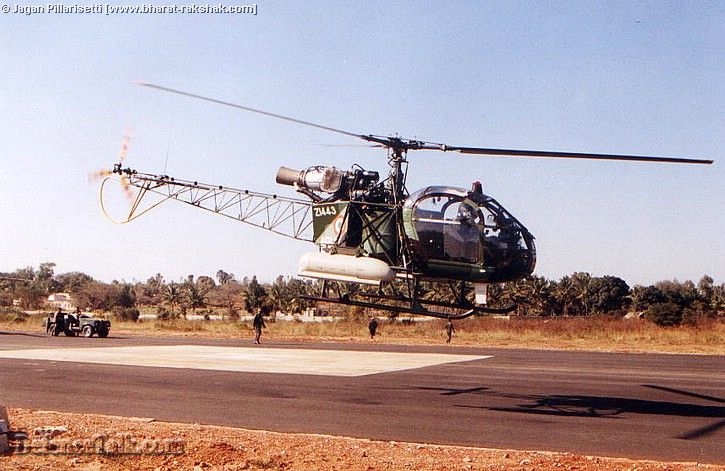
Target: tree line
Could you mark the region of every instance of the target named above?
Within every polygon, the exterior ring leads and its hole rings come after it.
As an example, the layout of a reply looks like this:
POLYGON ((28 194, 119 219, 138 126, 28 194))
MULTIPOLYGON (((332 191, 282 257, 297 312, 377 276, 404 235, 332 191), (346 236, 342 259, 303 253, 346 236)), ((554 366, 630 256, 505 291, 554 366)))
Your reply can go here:
MULTIPOLYGON (((76 305, 84 309, 111 312, 123 319, 138 319, 140 306, 154 307, 160 318, 175 318, 191 312, 208 314, 215 311, 230 319, 238 319, 241 314, 265 307, 275 311, 299 313, 313 304, 299 297, 319 294, 320 282, 278 276, 273 282, 260 283, 255 276, 237 279, 234 274, 219 269, 214 277, 190 275, 178 281, 167 280, 159 273, 144 282, 127 283, 123 281, 101 282, 82 272, 55 274, 55 264, 49 262, 0 274, 0 307, 16 306, 29 310, 46 308, 46 298, 52 293, 65 292, 71 295, 76 305)), ((517 305, 513 315, 539 317, 642 314, 661 325, 676 325, 683 322, 694 323, 705 318, 725 319, 725 284, 716 285, 710 276, 705 275, 696 284, 691 281, 664 280, 648 286, 638 285, 631 287, 621 278, 614 276, 594 276, 582 271, 554 280, 534 275, 515 282, 489 286, 489 299, 494 307, 517 305)), ((444 283, 424 283, 421 288, 423 298, 438 301, 450 301, 458 288, 444 283)), ((344 289, 356 290, 357 286, 348 286, 344 289)), ((463 293, 471 299, 474 293, 463 293)))

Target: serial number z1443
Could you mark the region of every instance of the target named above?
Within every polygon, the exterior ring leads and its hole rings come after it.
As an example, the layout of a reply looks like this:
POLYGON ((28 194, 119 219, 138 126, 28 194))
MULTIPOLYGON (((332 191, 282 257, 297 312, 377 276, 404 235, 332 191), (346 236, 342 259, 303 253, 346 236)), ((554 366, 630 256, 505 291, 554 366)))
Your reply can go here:
POLYGON ((337 214, 337 210, 335 206, 333 205, 325 205, 327 206, 316 207, 312 208, 314 209, 314 216, 316 217, 327 216, 333 216, 337 214))

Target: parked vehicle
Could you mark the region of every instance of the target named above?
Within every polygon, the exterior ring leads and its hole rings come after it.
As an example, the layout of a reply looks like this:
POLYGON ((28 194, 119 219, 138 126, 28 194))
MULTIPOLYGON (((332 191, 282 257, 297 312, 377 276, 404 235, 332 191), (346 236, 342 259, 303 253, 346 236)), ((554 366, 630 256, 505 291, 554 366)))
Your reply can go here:
MULTIPOLYGON (((74 336, 81 335, 85 337, 91 337, 94 335, 103 338, 107 337, 110 333, 111 323, 109 320, 96 318, 82 313, 64 314, 65 322, 63 333, 67 336, 74 336)), ((44 326, 48 335, 55 335, 55 329, 54 314, 50 314, 44 321, 44 326)))

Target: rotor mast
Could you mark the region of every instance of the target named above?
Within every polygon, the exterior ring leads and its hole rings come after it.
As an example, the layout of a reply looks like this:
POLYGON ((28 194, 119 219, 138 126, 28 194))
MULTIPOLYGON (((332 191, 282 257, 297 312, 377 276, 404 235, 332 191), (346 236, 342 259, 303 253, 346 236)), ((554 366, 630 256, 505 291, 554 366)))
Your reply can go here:
POLYGON ((407 150, 402 146, 396 146, 394 147, 390 147, 390 156, 389 163, 390 169, 389 180, 389 188, 393 196, 394 203, 398 205, 403 203, 401 203, 405 196, 405 187, 406 173, 402 165, 407 164, 406 156, 407 150))

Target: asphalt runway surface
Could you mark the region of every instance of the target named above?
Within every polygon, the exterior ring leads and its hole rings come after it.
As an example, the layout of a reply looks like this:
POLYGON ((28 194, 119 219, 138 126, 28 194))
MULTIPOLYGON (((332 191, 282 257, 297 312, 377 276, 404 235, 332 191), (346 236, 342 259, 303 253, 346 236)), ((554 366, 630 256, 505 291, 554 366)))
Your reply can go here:
POLYGON ((42 335, 0 332, 0 406, 152 418, 163 421, 198 423, 288 432, 304 432, 376 439, 498 448, 571 452, 595 455, 724 464, 725 454, 725 356, 629 354, 431 346, 396 346, 376 344, 268 342, 256 347, 247 340, 209 340, 182 338, 49 338, 42 335))

